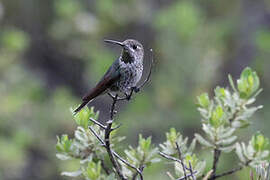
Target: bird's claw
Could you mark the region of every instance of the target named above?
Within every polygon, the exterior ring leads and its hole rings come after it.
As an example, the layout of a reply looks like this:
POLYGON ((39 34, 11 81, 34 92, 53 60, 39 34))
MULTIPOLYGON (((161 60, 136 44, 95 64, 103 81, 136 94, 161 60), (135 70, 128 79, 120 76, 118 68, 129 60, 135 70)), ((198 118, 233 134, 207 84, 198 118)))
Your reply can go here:
POLYGON ((126 97, 127 101, 131 100, 131 96, 129 95, 126 97))
POLYGON ((131 98, 131 94, 129 94, 125 93, 126 98, 125 98, 128 102, 131 98))
POLYGON ((134 92, 137 93, 140 91, 140 88, 136 87, 133 87, 134 92))

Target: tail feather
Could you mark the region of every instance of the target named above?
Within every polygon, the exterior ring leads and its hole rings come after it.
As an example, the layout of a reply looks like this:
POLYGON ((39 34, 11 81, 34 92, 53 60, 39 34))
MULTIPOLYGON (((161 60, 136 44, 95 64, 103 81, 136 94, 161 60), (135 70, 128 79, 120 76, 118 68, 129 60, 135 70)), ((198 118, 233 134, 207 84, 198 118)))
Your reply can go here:
POLYGON ((110 68, 106 73, 104 76, 96 86, 94 89, 93 89, 87 94, 83 97, 83 101, 81 105, 77 108, 74 110, 74 114, 78 113, 80 110, 95 98, 100 95, 107 92, 108 88, 112 86, 120 77, 120 76, 119 72, 116 72, 114 68, 110 67, 110 68))
POLYGON ((90 102, 91 101, 84 101, 80 104, 79 108, 78 106, 74 111, 74 114, 76 114, 90 102))

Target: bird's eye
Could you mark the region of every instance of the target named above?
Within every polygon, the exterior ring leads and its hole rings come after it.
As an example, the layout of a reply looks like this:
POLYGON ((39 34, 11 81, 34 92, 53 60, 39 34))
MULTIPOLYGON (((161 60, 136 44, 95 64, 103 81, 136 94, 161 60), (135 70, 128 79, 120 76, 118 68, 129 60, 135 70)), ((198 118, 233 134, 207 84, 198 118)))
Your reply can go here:
POLYGON ((137 49, 137 45, 132 45, 132 47, 135 51, 137 49))

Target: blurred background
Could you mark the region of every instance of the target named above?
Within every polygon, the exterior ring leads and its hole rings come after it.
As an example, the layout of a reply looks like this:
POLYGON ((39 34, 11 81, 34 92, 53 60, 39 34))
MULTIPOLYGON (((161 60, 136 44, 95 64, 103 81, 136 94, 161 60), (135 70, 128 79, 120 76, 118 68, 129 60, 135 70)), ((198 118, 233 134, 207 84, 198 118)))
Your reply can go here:
MULTIPOLYGON (((165 133, 170 127, 174 127, 184 135, 193 138, 194 132, 200 132, 200 116, 196 109, 196 96, 203 92, 212 93, 215 86, 228 86, 227 76, 229 72, 236 79, 244 67, 249 66, 256 70, 261 78, 261 83, 264 90, 258 99, 257 104, 263 104, 264 108, 258 112, 252 120, 253 124, 244 132, 240 132, 243 140, 249 139, 251 134, 259 130, 268 137, 270 136, 270 103, 269 99, 270 89, 270 0, 222 0, 218 1, 208 0, 49 0, 0 0, 0 7, 0 163, 0 180, 36 180, 55 179, 60 180, 68 178, 60 176, 61 170, 74 169, 72 163, 63 163, 56 159, 55 154, 56 135, 65 133, 71 135, 76 127, 69 109, 78 105, 82 96, 96 83, 110 65, 120 55, 120 48, 103 43, 104 38, 123 40, 130 38, 138 39, 145 46, 145 68, 147 72, 149 65, 149 49, 153 47, 155 59, 151 81, 142 91, 135 95, 130 102, 118 105, 119 112, 117 122, 122 123, 119 134, 127 137, 122 145, 126 148, 129 144, 136 147, 139 132, 146 136, 152 136, 152 140, 157 144, 165 140, 165 133)), ((150 168, 145 169, 146 179, 168 179, 165 173, 171 166, 167 164, 157 164, 150 168)), ((104 121, 108 117, 110 102, 109 97, 103 96, 91 103, 100 113, 100 121, 104 121)), ((233 156, 222 155, 219 166, 220 170, 234 166, 237 158, 233 156)), ((199 158, 208 161, 209 167, 212 160, 211 154, 198 148, 199 158)), ((249 170, 232 175, 233 179, 248 179, 249 170)))

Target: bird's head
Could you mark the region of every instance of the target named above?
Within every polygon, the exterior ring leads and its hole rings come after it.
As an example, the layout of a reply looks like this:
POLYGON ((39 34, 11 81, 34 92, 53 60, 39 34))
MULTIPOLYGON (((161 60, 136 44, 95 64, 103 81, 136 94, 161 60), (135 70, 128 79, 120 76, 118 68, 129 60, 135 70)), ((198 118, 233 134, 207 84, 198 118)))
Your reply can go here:
POLYGON ((104 40, 105 42, 110 43, 116 44, 122 46, 123 48, 122 55, 122 60, 126 63, 130 63, 136 61, 142 61, 143 59, 144 54, 144 50, 142 44, 140 43, 136 40, 130 39, 128 39, 122 42, 111 40, 104 40))

